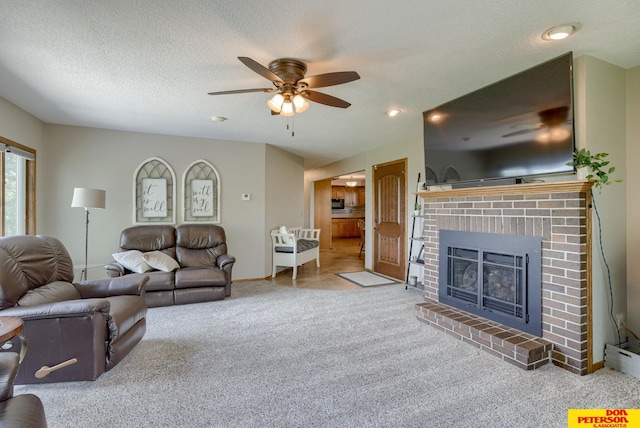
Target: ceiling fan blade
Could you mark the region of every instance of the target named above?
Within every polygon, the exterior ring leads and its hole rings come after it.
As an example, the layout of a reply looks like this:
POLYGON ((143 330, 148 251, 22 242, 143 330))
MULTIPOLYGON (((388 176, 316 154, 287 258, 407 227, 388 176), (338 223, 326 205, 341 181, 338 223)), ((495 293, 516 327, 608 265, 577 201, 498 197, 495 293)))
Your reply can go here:
POLYGON ((276 90, 276 88, 258 88, 254 89, 250 89, 234 90, 225 91, 213 92, 207 93, 210 95, 215 95, 236 94, 246 93, 259 92, 272 92, 276 90))
POLYGON ((270 70, 249 57, 237 57, 241 62, 249 68, 258 74, 273 82, 285 83, 282 79, 270 70))
POLYGON ((356 71, 346 71, 344 72, 335 72, 306 77, 298 81, 298 83, 304 83, 310 88, 326 87, 346 83, 360 79, 360 77, 356 71))
POLYGON ((322 93, 314 91, 306 90, 299 93, 303 96, 303 97, 311 101, 322 104, 334 107, 344 108, 348 108, 351 104, 341 99, 322 93))
POLYGON ((526 129, 524 129, 505 134, 506 135, 502 135, 502 138, 507 138, 511 137, 525 134, 537 131, 541 128, 537 127, 536 128, 526 129))

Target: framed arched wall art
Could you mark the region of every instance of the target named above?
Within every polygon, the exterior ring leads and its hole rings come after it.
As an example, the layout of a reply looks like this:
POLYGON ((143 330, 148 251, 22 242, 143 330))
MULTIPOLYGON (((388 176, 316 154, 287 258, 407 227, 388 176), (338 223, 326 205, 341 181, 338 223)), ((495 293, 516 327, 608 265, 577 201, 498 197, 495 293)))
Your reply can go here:
POLYGON ((133 181, 134 208, 133 219, 134 224, 175 224, 176 220, 175 212, 176 188, 176 184, 175 173, 169 164, 161 158, 153 157, 142 162, 134 172, 133 181))
POLYGON ((201 159, 194 162, 186 168, 182 177, 184 189, 182 200, 183 204, 182 215, 183 222, 188 223, 204 222, 211 223, 220 223, 220 177, 216 169, 206 160, 201 159))

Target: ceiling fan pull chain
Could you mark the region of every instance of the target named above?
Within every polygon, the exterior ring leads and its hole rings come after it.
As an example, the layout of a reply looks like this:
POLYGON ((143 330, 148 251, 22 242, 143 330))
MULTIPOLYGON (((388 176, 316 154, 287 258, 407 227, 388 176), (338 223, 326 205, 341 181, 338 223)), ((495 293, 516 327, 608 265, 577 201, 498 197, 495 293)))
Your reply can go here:
POLYGON ((296 116, 291 116, 291 126, 290 128, 289 122, 289 118, 287 115, 287 121, 286 128, 287 130, 291 129, 291 135, 293 138, 295 133, 294 130, 294 117, 296 116))

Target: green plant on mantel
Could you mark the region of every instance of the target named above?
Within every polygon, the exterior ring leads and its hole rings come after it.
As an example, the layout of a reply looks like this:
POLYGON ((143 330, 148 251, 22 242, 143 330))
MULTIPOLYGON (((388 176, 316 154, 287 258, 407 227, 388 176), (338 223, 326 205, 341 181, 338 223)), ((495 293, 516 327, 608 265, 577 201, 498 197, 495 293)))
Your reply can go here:
MULTIPOLYGON (((612 182, 609 176, 611 174, 615 171, 615 167, 611 166, 607 169, 610 162, 604 159, 610 154, 604 152, 595 154, 592 155, 586 148, 583 148, 574 152, 572 161, 566 164, 570 166, 573 166, 577 169, 587 167, 591 171, 585 178, 589 180, 595 180, 594 186, 601 192, 603 185, 610 185, 612 182)), ((614 182, 621 182, 623 179, 615 179, 614 182)))

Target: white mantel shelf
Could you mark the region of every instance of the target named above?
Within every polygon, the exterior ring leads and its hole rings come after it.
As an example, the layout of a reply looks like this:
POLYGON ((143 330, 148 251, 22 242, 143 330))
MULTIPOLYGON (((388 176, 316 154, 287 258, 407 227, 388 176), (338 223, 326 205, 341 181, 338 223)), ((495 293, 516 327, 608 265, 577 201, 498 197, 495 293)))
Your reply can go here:
POLYGON ((449 198, 472 196, 527 194, 552 193, 575 192, 588 192, 595 182, 595 180, 569 180, 565 181, 538 182, 509 185, 487 186, 473 187, 443 190, 437 190, 417 192, 413 193, 424 199, 449 198))

